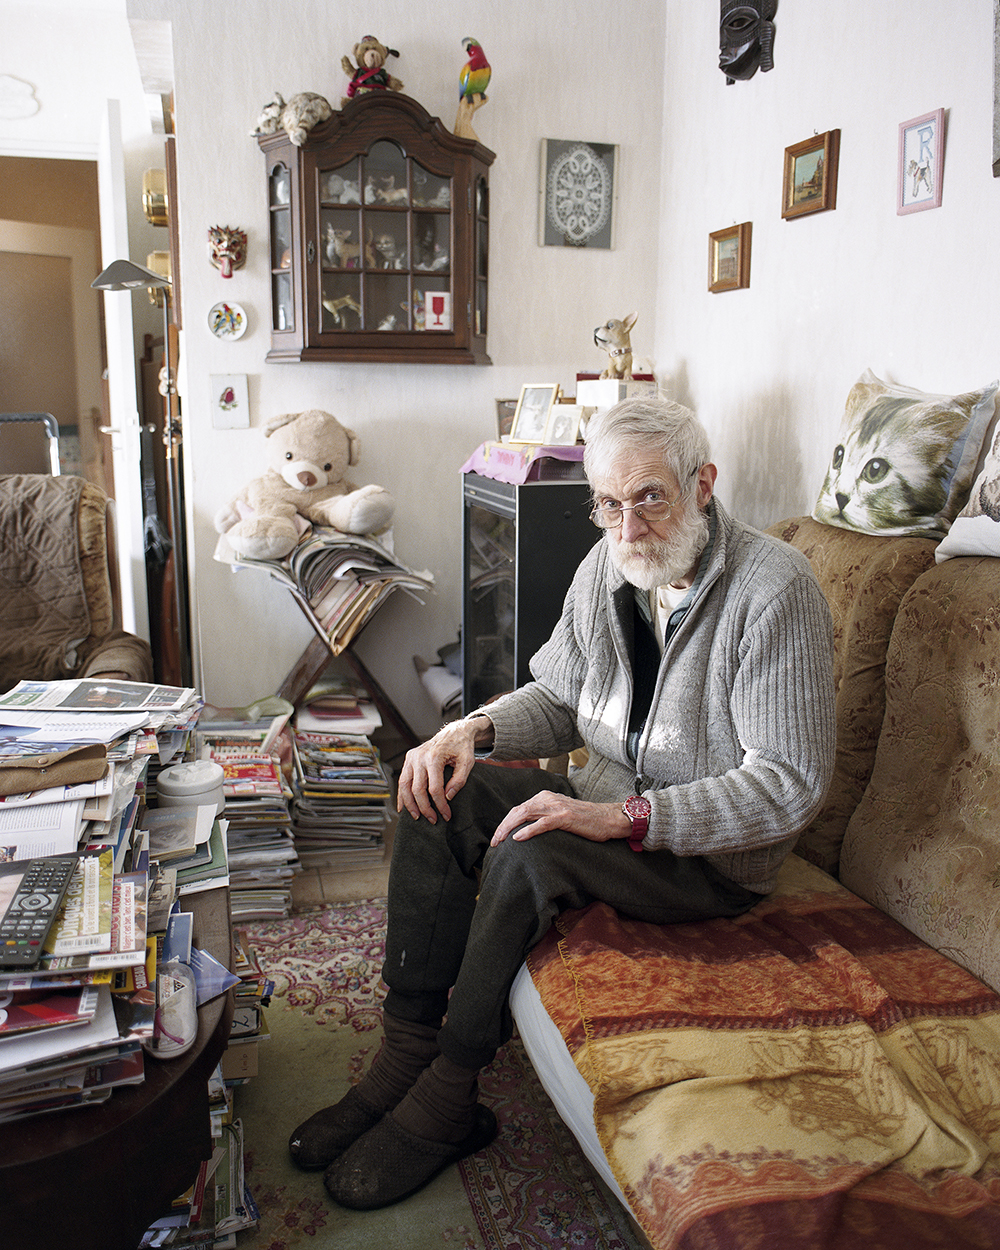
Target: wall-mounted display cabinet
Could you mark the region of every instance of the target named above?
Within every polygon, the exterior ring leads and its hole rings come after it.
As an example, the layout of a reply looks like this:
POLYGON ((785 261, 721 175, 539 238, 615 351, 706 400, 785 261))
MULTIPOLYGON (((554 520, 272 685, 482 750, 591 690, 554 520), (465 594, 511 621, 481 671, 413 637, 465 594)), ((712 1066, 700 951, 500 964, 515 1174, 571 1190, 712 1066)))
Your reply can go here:
POLYGON ((258 139, 266 160, 271 282, 271 361, 308 361, 487 364, 489 169, 495 155, 478 142, 454 135, 412 98, 392 91, 360 95, 311 131, 302 147, 293 145, 284 131, 258 139))

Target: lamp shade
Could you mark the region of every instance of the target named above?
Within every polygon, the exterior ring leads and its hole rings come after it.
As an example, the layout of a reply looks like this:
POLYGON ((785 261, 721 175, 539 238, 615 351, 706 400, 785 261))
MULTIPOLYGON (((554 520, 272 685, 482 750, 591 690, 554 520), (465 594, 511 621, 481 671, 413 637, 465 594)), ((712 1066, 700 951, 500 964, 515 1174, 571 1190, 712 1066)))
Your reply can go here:
POLYGON ((169 288, 171 284, 170 278, 162 276, 145 267, 126 259, 119 259, 112 262, 91 284, 92 288, 103 290, 123 290, 140 289, 145 287, 162 288, 169 288))

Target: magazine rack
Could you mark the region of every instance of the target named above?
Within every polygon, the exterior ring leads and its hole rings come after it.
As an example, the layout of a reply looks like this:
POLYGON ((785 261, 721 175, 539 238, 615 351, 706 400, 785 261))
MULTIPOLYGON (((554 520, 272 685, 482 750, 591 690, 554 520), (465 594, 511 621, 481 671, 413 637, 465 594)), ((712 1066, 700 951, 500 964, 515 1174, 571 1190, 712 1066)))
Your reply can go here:
POLYGON ((354 650, 354 644, 365 627, 395 590, 403 589, 418 597, 434 588, 430 572, 418 572, 399 562, 391 548, 391 541, 367 535, 350 535, 318 525, 282 560, 265 560, 236 556, 232 562, 237 567, 263 568, 291 594, 317 635, 297 662, 277 693, 297 707, 332 658, 343 656, 383 717, 391 723, 408 748, 420 742, 405 718, 354 650))
POLYGON ((325 631, 306 601, 292 591, 293 596, 317 634, 288 673, 277 694, 297 707, 308 691, 317 681, 327 666, 332 655, 342 657, 366 690, 382 717, 390 723, 408 748, 418 745, 420 740, 394 702, 354 650, 353 640, 340 650, 334 650, 325 631))

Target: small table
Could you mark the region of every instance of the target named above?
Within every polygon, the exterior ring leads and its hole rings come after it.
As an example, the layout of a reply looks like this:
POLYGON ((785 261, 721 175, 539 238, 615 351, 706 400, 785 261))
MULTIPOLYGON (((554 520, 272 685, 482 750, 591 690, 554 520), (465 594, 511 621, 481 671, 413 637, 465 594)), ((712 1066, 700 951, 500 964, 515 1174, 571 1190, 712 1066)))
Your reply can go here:
MULTIPOLYGON (((104 1104, 41 1115, 2 1128, 0 1243, 7 1250, 51 1250, 65 1246, 78 1250, 134 1250, 151 1222, 168 1211, 173 1200, 195 1180, 200 1162, 213 1154, 207 1083, 227 1046, 233 1012, 232 990, 200 1007, 197 1041, 184 1055, 170 1060, 146 1059, 143 1084, 116 1089, 104 1104)), ((231 969, 233 961, 229 890, 219 888, 180 898, 182 908, 194 914, 194 944, 231 969)))

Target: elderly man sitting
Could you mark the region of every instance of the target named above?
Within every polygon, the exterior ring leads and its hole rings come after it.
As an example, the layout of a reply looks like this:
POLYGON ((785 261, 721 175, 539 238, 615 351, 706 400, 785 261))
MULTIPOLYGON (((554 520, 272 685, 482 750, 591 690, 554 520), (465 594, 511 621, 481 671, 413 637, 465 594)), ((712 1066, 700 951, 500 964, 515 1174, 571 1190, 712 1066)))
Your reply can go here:
POLYGON ((713 495, 717 475, 704 430, 688 410, 658 399, 625 400, 590 425, 584 463, 594 500, 592 519, 605 536, 581 562, 554 633, 531 661, 532 682, 441 731, 408 754, 398 783, 399 821, 391 866, 385 964, 384 1044, 369 1073, 339 1102, 316 1113, 292 1134, 289 1152, 300 1167, 325 1170, 326 1189, 339 1204, 364 1210, 385 1206, 419 1189, 445 1166, 489 1144, 498 1129, 492 1113, 477 1101, 477 1075, 512 1033, 507 994, 523 959, 561 910, 603 901, 629 917, 660 924, 742 914, 773 888, 779 867, 823 799, 831 775, 835 740, 831 618, 825 599, 802 555, 731 517, 713 495), (587 765, 567 778, 539 770, 495 768, 474 758, 486 750, 497 760, 552 756, 586 746, 587 765))

